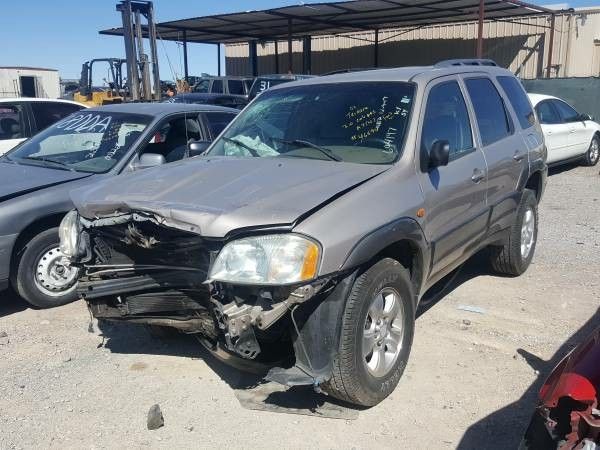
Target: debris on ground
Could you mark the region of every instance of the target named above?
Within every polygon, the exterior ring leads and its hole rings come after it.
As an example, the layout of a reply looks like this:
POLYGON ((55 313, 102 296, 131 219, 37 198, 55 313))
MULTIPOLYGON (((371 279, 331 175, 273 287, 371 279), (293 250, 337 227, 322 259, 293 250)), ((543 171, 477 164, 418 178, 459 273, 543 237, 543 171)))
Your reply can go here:
POLYGON ((459 310, 475 313, 480 314, 485 314, 485 310, 482 308, 476 306, 466 305, 460 305, 456 308, 459 310))
POLYGON ((4 331, 0 332, 0 345, 6 345, 10 342, 8 336, 9 335, 5 332, 4 331))
POLYGON ((164 426, 164 418, 161 410, 159 405, 155 403, 150 409, 148 413, 147 422, 147 428, 150 430, 155 430, 164 426))

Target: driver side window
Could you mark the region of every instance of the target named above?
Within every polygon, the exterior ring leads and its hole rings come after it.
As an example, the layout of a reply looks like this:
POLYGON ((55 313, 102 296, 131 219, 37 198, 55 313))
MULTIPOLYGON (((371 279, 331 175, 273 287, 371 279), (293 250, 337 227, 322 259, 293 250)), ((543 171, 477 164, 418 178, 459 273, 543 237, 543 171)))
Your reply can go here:
POLYGON ((450 148, 450 161, 470 152, 474 149, 471 127, 467 107, 458 83, 454 80, 436 85, 430 90, 424 118, 421 142, 421 150, 425 155, 429 152, 434 142, 440 140, 448 141, 450 148))

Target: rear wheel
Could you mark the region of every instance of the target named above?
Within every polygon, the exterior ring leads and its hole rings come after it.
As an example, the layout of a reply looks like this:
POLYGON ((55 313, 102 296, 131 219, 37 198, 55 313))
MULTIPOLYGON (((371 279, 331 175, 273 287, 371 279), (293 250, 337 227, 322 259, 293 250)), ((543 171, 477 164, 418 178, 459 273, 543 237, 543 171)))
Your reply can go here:
POLYGON ((35 236, 20 249, 13 280, 13 286, 19 295, 29 303, 40 308, 48 308, 67 304, 77 299, 76 284, 78 273, 76 269, 68 265, 66 258, 60 251, 59 246, 58 228, 52 228, 41 232, 35 236))
POLYGON ((346 303, 343 318, 338 354, 333 363, 333 376, 323 387, 326 392, 339 399, 363 406, 374 406, 390 395, 397 385, 404 371, 411 348, 414 331, 414 318, 413 291, 408 272, 400 263, 392 259, 386 258, 376 263, 356 279, 346 303))
POLYGON ((490 248, 490 254, 491 263, 495 271, 503 274, 517 276, 523 274, 527 269, 532 261, 537 240, 537 234, 538 230, 537 225, 538 221, 537 200, 533 191, 526 189, 523 193, 520 203, 517 210, 515 222, 510 230, 508 240, 503 246, 490 248))
POLYGON ((598 136, 594 136, 591 142, 588 150, 584 156, 584 164, 587 166, 595 166, 600 159, 600 139, 598 136))

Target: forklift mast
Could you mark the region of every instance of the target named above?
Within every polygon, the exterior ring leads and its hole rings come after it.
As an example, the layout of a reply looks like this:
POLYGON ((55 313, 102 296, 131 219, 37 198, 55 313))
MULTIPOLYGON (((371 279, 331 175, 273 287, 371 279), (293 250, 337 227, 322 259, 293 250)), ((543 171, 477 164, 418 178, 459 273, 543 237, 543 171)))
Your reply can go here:
POLYGON ((133 101, 147 100, 145 101, 160 100, 160 81, 156 41, 156 30, 153 5, 151 1, 124 0, 117 4, 116 9, 121 13, 123 25, 126 61, 128 75, 127 80, 128 90, 133 101), (148 37, 151 58, 144 51, 143 37, 148 37), (142 25, 142 16, 146 19, 148 25, 142 25), (152 81, 150 74, 150 66, 152 66, 152 81))

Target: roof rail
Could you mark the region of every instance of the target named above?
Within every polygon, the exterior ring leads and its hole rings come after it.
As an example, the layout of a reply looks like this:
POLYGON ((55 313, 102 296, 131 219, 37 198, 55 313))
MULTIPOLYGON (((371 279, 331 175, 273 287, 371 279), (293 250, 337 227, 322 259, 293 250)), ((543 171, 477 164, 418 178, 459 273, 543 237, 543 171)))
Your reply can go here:
POLYGON ((449 59, 451 60, 446 60, 436 63, 434 67, 440 67, 463 66, 494 66, 494 67, 498 66, 494 60, 488 59, 449 59))

